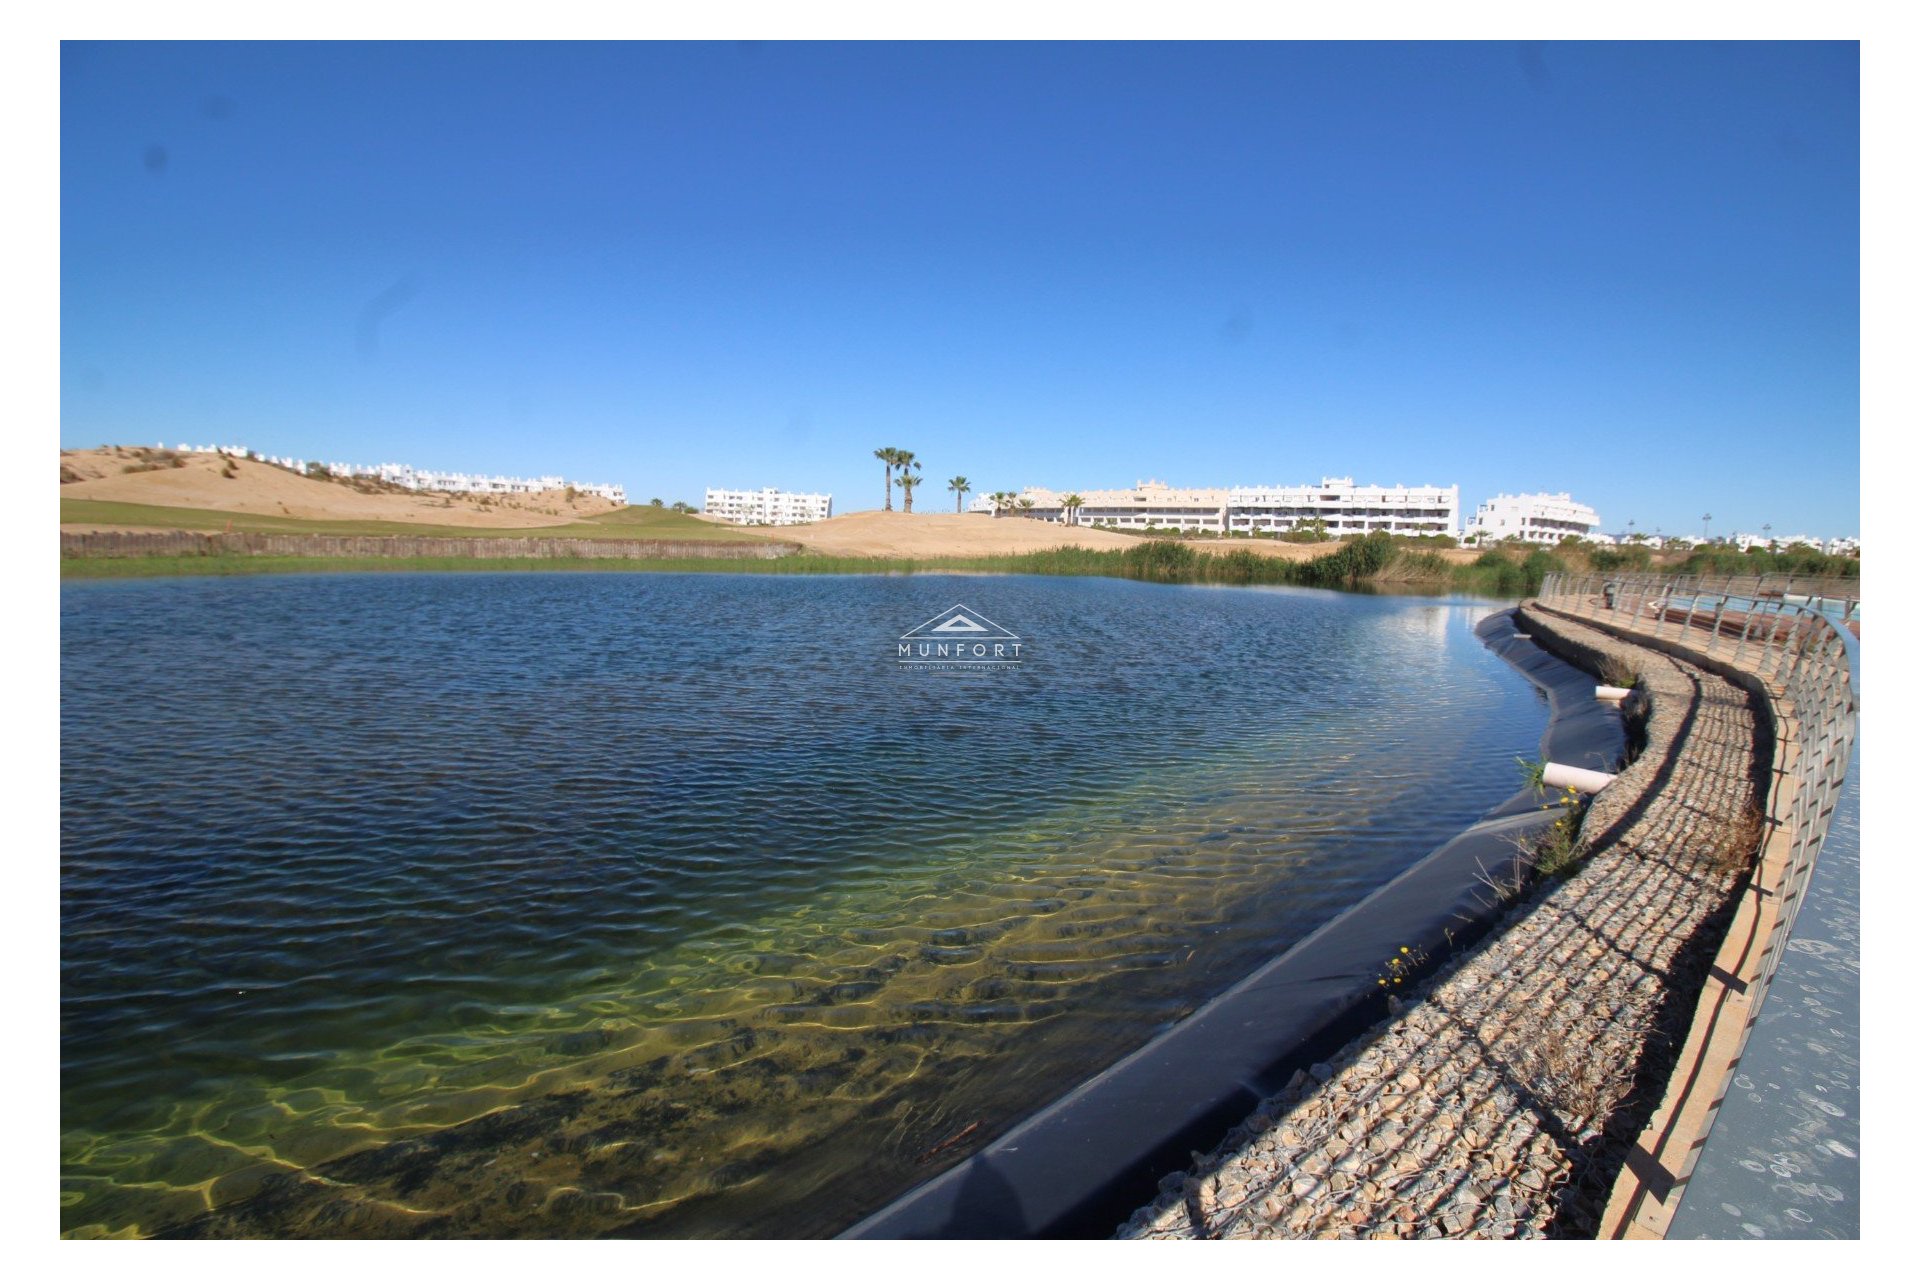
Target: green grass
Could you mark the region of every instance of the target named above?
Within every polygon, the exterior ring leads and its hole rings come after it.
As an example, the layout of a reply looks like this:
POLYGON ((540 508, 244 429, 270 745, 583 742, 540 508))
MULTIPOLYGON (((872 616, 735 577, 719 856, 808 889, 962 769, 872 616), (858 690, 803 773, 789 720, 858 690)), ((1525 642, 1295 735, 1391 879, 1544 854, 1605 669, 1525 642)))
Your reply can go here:
POLYGON ((199 576, 241 576, 288 573, 481 572, 545 571, 700 571, 769 572, 782 560, 633 559, 605 558, 336 557, 218 554, 201 556, 63 557, 61 564, 62 579, 113 579, 199 576))
POLYGON ((616 558, 316 557, 252 556, 237 553, 136 557, 62 557, 62 576, 73 579, 347 572, 479 572, 558 571, 727 573, 817 575, 963 573, 1111 577, 1153 582, 1234 585, 1289 585, 1350 590, 1464 593, 1514 599, 1538 588, 1540 576, 1558 564, 1554 556, 1538 550, 1521 560, 1490 551, 1472 565, 1456 566, 1431 553, 1393 544, 1384 534, 1333 545, 1326 554, 1306 560, 1288 560, 1238 548, 1218 555, 1197 549, 1183 541, 1151 540, 1123 549, 1062 548, 1014 554, 928 559, 820 555, 805 551, 772 559, 616 558))
POLYGON ((565 525, 515 528, 485 528, 378 520, 321 520, 85 499, 61 499, 61 524, 121 525, 202 532, 287 533, 350 536, 503 537, 553 537, 604 540, 689 540, 743 542, 766 541, 765 537, 741 528, 705 522, 670 510, 647 507, 627 507, 565 525))
POLYGON ((561 571, 742 573, 787 575, 964 573, 1112 577, 1164 583, 1261 584, 1348 588, 1449 589, 1449 565, 1432 555, 1395 548, 1383 536, 1345 544, 1314 560, 1292 561, 1239 549, 1223 554, 1208 554, 1176 541, 1149 541, 1124 549, 1063 548, 1015 554, 932 559, 831 556, 803 552, 772 559, 615 558, 317 557, 251 556, 237 553, 136 557, 62 557, 62 577, 76 579, 323 572, 434 572, 561 571))

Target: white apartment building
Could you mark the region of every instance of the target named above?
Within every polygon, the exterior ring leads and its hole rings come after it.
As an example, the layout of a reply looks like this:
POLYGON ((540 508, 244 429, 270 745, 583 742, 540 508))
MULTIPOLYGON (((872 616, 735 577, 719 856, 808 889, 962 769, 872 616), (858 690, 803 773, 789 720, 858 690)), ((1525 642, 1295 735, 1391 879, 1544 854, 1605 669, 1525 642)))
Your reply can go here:
MULTIPOLYGON (((1169 531, 1243 535, 1283 533, 1319 520, 1330 538, 1379 531, 1408 536, 1455 536, 1458 528, 1458 487, 1357 486, 1351 478, 1323 478, 1318 486, 1205 488, 1175 488, 1157 480, 1139 482, 1132 490, 1079 490, 1082 505, 1072 513, 1064 509, 1062 492, 1036 486, 1022 490, 1019 497, 1033 501, 1031 509, 1015 509, 1012 514, 1088 526, 1099 525, 1124 530, 1164 529, 1169 531)), ((992 497, 982 494, 970 504, 970 511, 991 513, 992 497)))
POLYGON ((1459 486, 1357 486, 1351 477, 1324 477, 1318 486, 1264 486, 1229 490, 1229 531, 1236 533, 1283 533, 1319 521, 1331 537, 1378 532, 1417 537, 1459 536, 1459 486))
POLYGON ((1221 532, 1224 527, 1226 490, 1218 488, 1176 488, 1157 480, 1146 480, 1129 489, 1092 489, 1077 491, 1082 504, 1070 513, 1064 506, 1064 493, 1042 488, 1028 488, 1020 496, 1034 500, 1032 511, 1022 512, 1030 517, 1087 526, 1104 525, 1121 529, 1157 529, 1180 532, 1221 532))
POLYGON ((768 487, 757 490, 706 489, 703 507, 704 515, 730 523, 748 525, 792 525, 827 519, 833 514, 831 494, 791 493, 768 487))
POLYGON ((1567 536, 1590 537, 1602 522, 1594 509, 1563 492, 1514 495, 1502 494, 1481 503, 1465 527, 1468 538, 1478 535, 1486 542, 1496 542, 1511 537, 1527 542, 1553 546, 1567 536))
MULTIPOLYGON (((1069 512, 1063 503, 1067 492, 1031 485, 1017 492, 1015 506, 1006 509, 1008 515, 1083 526, 1100 525, 1137 530, 1149 528, 1186 532, 1222 532, 1226 490, 1215 488, 1175 488, 1155 479, 1137 483, 1133 489, 1089 489, 1077 491, 1083 505, 1069 512), (1021 501, 1032 503, 1027 507, 1016 505, 1021 501)), ((968 505, 971 512, 991 514, 995 509, 991 495, 981 493, 968 505)))
POLYGON ((1733 533, 1726 541, 1743 552, 1756 547, 1784 551, 1795 546, 1803 546, 1830 554, 1850 554, 1858 549, 1858 539, 1838 538, 1824 541, 1804 534, 1783 536, 1754 535, 1747 533, 1733 533))
MULTIPOLYGON (((388 463, 373 465, 333 462, 323 464, 331 475, 347 477, 370 477, 414 491, 512 495, 573 488, 576 492, 591 494, 624 505, 627 499, 623 485, 571 482, 557 475, 531 478, 420 470, 405 464, 388 463)), ((264 462, 304 473, 308 464, 303 459, 264 455, 243 446, 191 445, 181 444, 178 451, 188 453, 212 453, 264 462)))
POLYGON ((410 490, 495 495, 524 495, 572 488, 578 492, 602 497, 622 505, 627 502, 624 485, 572 482, 561 476, 518 477, 415 469, 405 464, 386 463, 373 466, 344 463, 327 463, 326 468, 332 474, 342 476, 369 476, 410 490))

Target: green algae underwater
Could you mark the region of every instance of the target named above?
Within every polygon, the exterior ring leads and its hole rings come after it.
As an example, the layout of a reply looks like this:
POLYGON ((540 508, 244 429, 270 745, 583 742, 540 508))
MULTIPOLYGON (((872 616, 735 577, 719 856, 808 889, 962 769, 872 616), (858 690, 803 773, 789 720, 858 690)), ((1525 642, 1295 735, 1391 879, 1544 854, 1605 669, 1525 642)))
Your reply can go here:
POLYGON ((63 589, 63 1230, 71 1236, 810 1236, 838 1231, 1091 1076, 1414 861, 1512 790, 1511 758, 1537 741, 1545 709, 1470 633, 1487 606, 1290 591, 1164 586, 1100 579, 388 574, 70 585, 63 589), (1028 640, 1022 669, 987 680, 942 680, 900 668, 893 640, 960 599, 1028 640))

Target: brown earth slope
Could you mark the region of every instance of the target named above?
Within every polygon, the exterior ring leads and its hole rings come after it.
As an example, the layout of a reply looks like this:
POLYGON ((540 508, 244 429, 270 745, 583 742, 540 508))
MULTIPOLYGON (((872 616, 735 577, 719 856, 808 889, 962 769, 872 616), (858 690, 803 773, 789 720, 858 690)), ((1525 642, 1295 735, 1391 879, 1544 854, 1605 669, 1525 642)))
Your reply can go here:
POLYGON ((168 450, 110 446, 61 452, 61 497, 321 520, 370 520, 483 528, 531 528, 566 524, 616 509, 611 501, 581 493, 569 499, 564 491, 508 496, 415 493, 369 481, 355 482, 309 478, 270 464, 209 454, 183 454, 168 450))
MULTIPOLYGON (((809 524, 765 530, 770 535, 825 555, 890 557, 919 559, 1017 554, 1062 547, 1126 550, 1148 540, 1145 536, 1084 527, 1072 527, 1016 516, 906 514, 901 512, 863 511, 809 524)), ((1288 559, 1309 559, 1337 551, 1337 544, 1286 543, 1273 540, 1196 538, 1186 543, 1196 550, 1217 553, 1239 550, 1288 559)), ((1477 553, 1465 550, 1444 550, 1439 553, 1450 561, 1469 562, 1477 553)))

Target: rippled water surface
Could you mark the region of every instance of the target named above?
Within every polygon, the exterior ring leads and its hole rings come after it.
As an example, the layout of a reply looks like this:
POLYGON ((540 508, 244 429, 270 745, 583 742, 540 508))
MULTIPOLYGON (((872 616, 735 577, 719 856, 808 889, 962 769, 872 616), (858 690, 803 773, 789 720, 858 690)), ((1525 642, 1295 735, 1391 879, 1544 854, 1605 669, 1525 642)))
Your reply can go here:
POLYGON ((353 1235, 812 1235, 838 1230, 1120 1056, 1393 875, 1510 793, 1546 719, 1541 699, 1470 634, 1490 606, 1296 591, 1158 586, 1099 579, 588 574, 376 575, 68 584, 62 592, 63 1227, 72 1234, 353 1235), (1026 638, 1022 669, 990 680, 945 679, 896 666, 897 635, 960 601, 1026 638))

